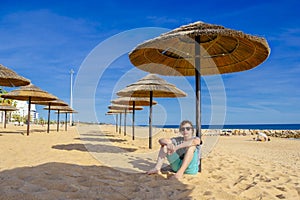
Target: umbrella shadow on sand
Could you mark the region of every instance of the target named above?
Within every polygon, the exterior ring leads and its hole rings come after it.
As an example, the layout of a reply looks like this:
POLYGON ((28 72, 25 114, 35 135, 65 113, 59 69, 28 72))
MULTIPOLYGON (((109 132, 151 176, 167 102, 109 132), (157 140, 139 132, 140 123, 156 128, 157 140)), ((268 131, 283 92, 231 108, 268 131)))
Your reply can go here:
POLYGON ((24 135, 23 131, 12 131, 4 130, 0 130, 0 135, 2 136, 4 134, 20 134, 24 135))
POLYGON ((63 163, 50 162, 44 164, 28 167, 22 167, 0 172, 0 191, 2 199, 76 199, 80 200, 87 199, 159 199, 189 199, 192 191, 191 187, 177 180, 169 180, 162 176, 149 176, 139 173, 128 173, 105 166, 87 166, 63 163), (162 192, 157 192, 157 189, 161 190, 162 192))
MULTIPOLYGON (((151 169, 152 169, 155 164, 155 163, 152 159, 148 158, 148 159, 137 157, 133 157, 129 159, 129 163, 131 163, 133 167, 142 171, 146 172, 151 169)), ((171 165, 164 164, 162 168, 161 169, 162 174, 166 174, 171 175, 170 172, 175 173, 170 166, 171 165)))
POLYGON ((103 142, 107 142, 105 141, 109 140, 109 142, 125 142, 128 140, 120 139, 111 139, 113 138, 109 139, 97 138, 75 138, 76 140, 87 141, 103 142))
POLYGON ((120 147, 116 148, 116 147, 111 145, 97 144, 89 144, 91 143, 83 144, 79 144, 73 143, 75 144, 69 144, 55 145, 51 147, 54 149, 71 151, 73 150, 82 151, 86 152, 86 151, 90 152, 101 153, 121 153, 125 151, 126 152, 133 152, 137 150, 138 149, 132 148, 126 148, 120 147))

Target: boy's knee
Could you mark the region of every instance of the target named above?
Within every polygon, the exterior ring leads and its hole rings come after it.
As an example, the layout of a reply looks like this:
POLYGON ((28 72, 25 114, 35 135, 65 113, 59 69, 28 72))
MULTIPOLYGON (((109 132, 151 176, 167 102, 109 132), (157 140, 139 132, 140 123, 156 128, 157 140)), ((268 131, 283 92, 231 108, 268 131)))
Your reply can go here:
POLYGON ((167 154, 168 148, 167 150, 167 145, 162 145, 161 148, 165 154, 166 152, 167 154))

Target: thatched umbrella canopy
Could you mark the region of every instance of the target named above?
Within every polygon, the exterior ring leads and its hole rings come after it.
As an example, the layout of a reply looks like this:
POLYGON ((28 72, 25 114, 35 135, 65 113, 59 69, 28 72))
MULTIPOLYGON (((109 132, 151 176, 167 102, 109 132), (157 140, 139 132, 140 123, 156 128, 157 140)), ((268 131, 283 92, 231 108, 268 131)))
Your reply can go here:
POLYGON ((68 106, 68 104, 62 100, 60 99, 56 99, 58 100, 50 101, 34 101, 31 103, 35 104, 44 105, 48 105, 48 114, 47 129, 47 133, 49 133, 50 127, 50 111, 51 106, 68 106))
POLYGON ((53 106, 49 107, 45 107, 42 109, 47 110, 57 110, 57 133, 59 130, 59 116, 61 111, 68 111, 70 113, 75 112, 73 109, 68 106, 53 106))
POLYGON ((145 76, 145 77, 121 90, 117 93, 118 96, 129 97, 143 97, 147 98, 147 96, 150 100, 149 126, 149 147, 151 150, 152 146, 152 113, 153 97, 168 98, 185 97, 186 93, 177 88, 176 86, 167 82, 163 79, 153 74, 149 74, 145 76))
MULTIPOLYGON (((135 83, 129 85, 125 88, 116 93, 118 96, 127 97, 141 97, 148 98, 150 97, 150 93, 152 93, 152 97, 163 98, 168 98, 185 97, 186 93, 177 88, 176 86, 167 82, 163 79, 153 74, 148 74, 143 78, 139 80, 135 83)), ((153 99, 152 102, 153 104, 153 99)))
MULTIPOLYGON (((111 103, 116 104, 124 105, 135 106, 133 105, 138 106, 149 106, 150 104, 150 100, 148 98, 134 97, 119 97, 111 101, 111 103)), ((155 101, 153 101, 152 104, 155 105, 158 103, 155 101)))
POLYGON ((124 110, 124 137, 126 134, 126 118, 128 110, 133 112, 134 115, 136 109, 137 110, 143 110, 143 107, 139 106, 124 105, 120 104, 113 104, 107 107, 110 109, 119 110, 124 110))
MULTIPOLYGON (((135 106, 150 106, 150 100, 148 98, 134 97, 118 97, 118 98, 111 101, 111 103, 123 105, 128 105, 133 106, 132 124, 132 140, 136 139, 135 138, 135 106)), ((152 101, 152 105, 156 105, 157 103, 156 101, 152 101)))
POLYGON ((10 69, 6 67, 1 64, 0 65, 0 85, 2 86, 13 87, 24 86, 30 84, 30 80, 27 79, 17 74, 17 73, 10 69))
POLYGON ((135 106, 135 108, 132 107, 134 106, 129 106, 117 104, 111 104, 113 105, 109 105, 108 108, 112 110, 124 110, 124 112, 127 112, 129 110, 134 110, 132 109, 139 110, 143 110, 143 107, 139 106, 135 106))
MULTIPOLYGON (((125 113, 125 110, 110 110, 106 112, 106 114, 110 115, 114 114, 125 113)), ((131 111, 126 111, 129 112, 133 112, 131 111)))
POLYGON ((4 128, 6 128, 7 113, 7 111, 14 111, 18 110, 16 107, 11 105, 7 103, 1 103, 0 105, 0 109, 2 112, 3 110, 5 114, 4 115, 4 128))
POLYGON ((48 101, 55 100, 58 98, 53 95, 43 90, 32 84, 25 86, 21 86, 21 87, 6 94, 1 95, 2 98, 12 99, 24 101, 28 101, 28 110, 27 135, 29 135, 30 123, 30 117, 31 101, 48 101))
POLYGON ((201 120, 200 116, 201 110, 200 93, 201 85, 201 75, 211 75, 237 72, 251 69, 257 66, 266 60, 270 53, 270 49, 266 40, 263 38, 246 34, 242 32, 226 28, 222 26, 199 22, 195 22, 175 29, 160 36, 137 46, 129 55, 130 60, 132 64, 141 69, 148 72, 171 76, 195 76, 196 84, 195 90, 196 96, 196 135, 201 138, 201 120))
POLYGON ((138 45, 129 55, 130 60, 132 64, 141 69, 148 72, 169 76, 193 76, 196 74, 195 69, 198 61, 194 59, 197 57, 201 59, 200 75, 211 75, 237 72, 252 69, 266 60, 270 53, 270 49, 266 40, 263 38, 243 33, 243 32, 230 29, 218 25, 210 24, 198 21, 178 28, 138 45), (195 45, 197 45, 201 51, 199 52, 196 51, 195 45), (160 68, 157 64, 161 64, 160 68))

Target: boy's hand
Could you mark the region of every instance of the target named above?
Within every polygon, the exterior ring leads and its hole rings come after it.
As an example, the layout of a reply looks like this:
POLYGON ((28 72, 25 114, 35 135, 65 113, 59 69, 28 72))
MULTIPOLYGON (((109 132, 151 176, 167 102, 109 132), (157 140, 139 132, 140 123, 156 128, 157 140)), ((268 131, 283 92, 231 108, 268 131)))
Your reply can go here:
POLYGON ((167 144, 167 152, 169 155, 173 154, 176 150, 176 148, 174 144, 172 142, 171 144, 167 144))

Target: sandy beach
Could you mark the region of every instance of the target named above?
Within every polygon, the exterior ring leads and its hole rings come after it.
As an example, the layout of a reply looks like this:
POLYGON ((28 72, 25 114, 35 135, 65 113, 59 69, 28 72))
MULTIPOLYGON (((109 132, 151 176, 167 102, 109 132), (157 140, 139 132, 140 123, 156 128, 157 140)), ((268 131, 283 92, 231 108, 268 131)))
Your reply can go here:
POLYGON ((300 198, 300 141, 296 140, 272 137, 270 142, 263 142, 253 141, 251 135, 241 136, 219 136, 213 135, 204 137, 204 143, 209 144, 202 160, 202 172, 195 175, 185 175, 183 179, 177 180, 168 179, 173 173, 168 171, 160 175, 145 175, 145 171, 151 168, 155 162, 158 147, 157 140, 161 137, 169 137, 179 134, 173 131, 158 129, 154 130, 153 143, 153 149, 148 150, 148 128, 136 128, 136 139, 132 141, 130 128, 128 128, 127 135, 116 133, 115 126, 105 125, 80 125, 56 132, 56 127, 52 127, 50 133, 46 133, 46 127, 32 126, 29 137, 21 133, 26 131, 26 127, 16 127, 9 124, 7 129, 0 128, 0 199, 115 199, 230 199, 290 199, 295 200, 300 198))

